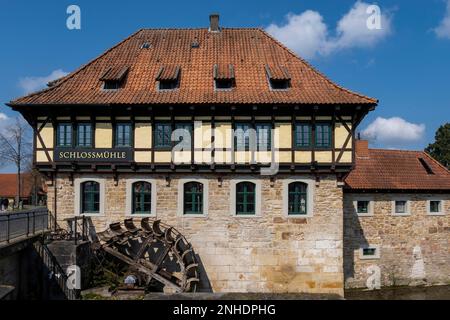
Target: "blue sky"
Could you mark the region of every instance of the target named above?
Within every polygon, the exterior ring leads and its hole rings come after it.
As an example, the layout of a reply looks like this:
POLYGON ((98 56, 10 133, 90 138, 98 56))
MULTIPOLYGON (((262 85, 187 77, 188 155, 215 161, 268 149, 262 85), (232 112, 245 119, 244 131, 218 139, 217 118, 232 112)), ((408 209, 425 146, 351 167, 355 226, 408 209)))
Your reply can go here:
POLYGON ((37 86, 49 77, 72 71, 96 56, 138 29, 145 27, 207 27, 209 13, 219 11, 221 25, 227 27, 259 27, 267 29, 308 59, 311 64, 339 84, 352 90, 378 98, 380 103, 377 109, 366 118, 359 128, 371 141, 372 147, 422 149, 434 139, 435 130, 444 123, 450 121, 450 0, 419 0, 415 1, 395 0, 358 2, 354 0, 282 0, 276 1, 256 0, 236 1, 232 0, 158 1, 92 1, 71 0, 46 1, 0 0, 0 36, 2 43, 0 54, 0 127, 9 122, 3 118, 16 116, 3 104, 37 86), (377 34, 360 34, 352 21, 359 8, 376 3, 381 9, 382 30, 377 34), (81 10, 81 30, 68 30, 66 26, 67 6, 77 4, 81 10))

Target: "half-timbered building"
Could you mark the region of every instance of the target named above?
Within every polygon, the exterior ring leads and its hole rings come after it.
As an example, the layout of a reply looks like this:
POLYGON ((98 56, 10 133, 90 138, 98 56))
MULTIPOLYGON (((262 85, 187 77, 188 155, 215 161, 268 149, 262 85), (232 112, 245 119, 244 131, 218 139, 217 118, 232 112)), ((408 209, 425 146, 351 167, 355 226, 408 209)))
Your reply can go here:
POLYGON ((344 178, 355 166, 355 132, 362 119, 377 106, 377 100, 348 90, 336 84, 261 29, 219 27, 217 15, 211 15, 211 27, 196 29, 146 29, 140 30, 70 74, 49 84, 49 88, 12 101, 9 106, 23 114, 35 131, 34 165, 48 178, 48 206, 58 221, 77 215, 88 215, 99 232, 110 223, 128 217, 157 217, 179 229, 193 244, 207 275, 201 284, 216 291, 328 292, 342 295, 344 284, 343 253, 344 203, 343 194, 344 178))

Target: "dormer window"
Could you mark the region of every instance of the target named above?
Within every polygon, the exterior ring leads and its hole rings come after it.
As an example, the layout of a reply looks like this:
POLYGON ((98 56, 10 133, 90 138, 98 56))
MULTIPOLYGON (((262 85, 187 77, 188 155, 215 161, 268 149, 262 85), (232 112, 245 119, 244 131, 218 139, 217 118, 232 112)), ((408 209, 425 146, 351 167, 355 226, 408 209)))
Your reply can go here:
POLYGON ((174 90, 178 88, 179 88, 180 80, 180 67, 178 66, 163 66, 158 73, 156 80, 158 83, 158 89, 161 91, 174 90))
POLYGON ((213 70, 214 81, 215 89, 218 90, 229 90, 233 89, 234 86, 235 88, 235 81, 234 66, 230 64, 215 64, 213 70))
POLYGON ((288 90, 291 86, 291 78, 288 71, 286 67, 282 66, 266 65, 265 67, 266 73, 269 83, 271 90, 288 90))
POLYGON ((106 70, 102 76, 101 75, 100 81, 103 81, 103 89, 106 90, 117 90, 121 88, 125 79, 126 76, 129 70, 129 67, 125 66, 126 67, 111 67, 106 70))

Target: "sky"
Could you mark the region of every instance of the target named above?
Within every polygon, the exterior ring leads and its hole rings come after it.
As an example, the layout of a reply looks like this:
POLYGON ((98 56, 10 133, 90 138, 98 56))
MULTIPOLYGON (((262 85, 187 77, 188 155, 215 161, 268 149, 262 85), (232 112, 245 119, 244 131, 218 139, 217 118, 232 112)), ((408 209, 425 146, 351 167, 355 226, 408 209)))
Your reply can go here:
MULTIPOLYGON (((156 1, 140 0, 118 1, 91 0, 51 1, 0 0, 0 131, 16 116, 4 103, 30 92, 43 88, 47 82, 62 76, 91 60, 138 29, 168 27, 208 27, 210 13, 220 13, 220 25, 224 27, 260 27, 266 30, 338 84, 354 91, 379 99, 378 108, 366 117, 358 129, 362 136, 370 140, 371 147, 421 150, 433 141, 436 129, 450 119, 450 0, 386 0, 378 2, 349 0, 270 0, 228 0, 156 1), (67 12, 69 5, 76 5, 80 10, 80 29, 68 29, 67 24, 68 17, 70 22, 73 11, 67 12)), ((5 167, 0 171, 13 171, 14 167, 5 167)))

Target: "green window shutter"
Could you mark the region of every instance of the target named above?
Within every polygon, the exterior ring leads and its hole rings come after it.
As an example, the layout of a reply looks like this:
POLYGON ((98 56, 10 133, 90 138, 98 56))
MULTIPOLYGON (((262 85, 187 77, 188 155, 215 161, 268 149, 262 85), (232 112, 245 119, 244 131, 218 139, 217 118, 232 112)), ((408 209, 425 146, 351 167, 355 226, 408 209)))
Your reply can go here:
POLYGON ((271 149, 271 131, 272 127, 271 124, 256 124, 256 129, 257 149, 258 151, 262 150, 263 151, 270 151, 271 149))
POLYGON ((118 147, 128 147, 132 146, 132 128, 131 124, 127 123, 118 123, 116 125, 115 146, 118 147))
POLYGON ((251 125, 247 123, 237 123, 235 126, 235 150, 244 151, 249 151, 250 147, 250 131, 251 125))
POLYGON ((92 145, 92 124, 80 123, 77 127, 77 146, 82 147, 91 147, 92 145))
POLYGON ((82 201, 82 213, 99 213, 100 209, 100 200, 99 183, 93 181, 90 181, 82 183, 81 187, 82 201))
POLYGON ((320 148, 327 148, 331 147, 332 132, 331 125, 329 124, 316 124, 316 146, 320 148))
POLYGON ((236 184, 236 215, 254 215, 255 213, 256 194, 255 193, 256 187, 254 183, 248 182, 243 182, 236 184))
POLYGON ((294 182, 289 184, 288 189, 288 215, 307 215, 307 185, 304 183, 298 182, 294 182))
POLYGON ((170 123, 156 123, 155 126, 154 133, 154 137, 155 147, 158 148, 171 148, 172 144, 171 137, 172 131, 172 127, 170 123))
POLYGON ((57 145, 60 147, 71 147, 72 145, 72 125, 68 123, 63 123, 65 124, 59 124, 57 130, 57 145))
POLYGON ((311 125, 309 124, 296 124, 295 127, 295 146, 299 148, 303 148, 310 147, 311 143, 311 125))
POLYGON ((184 214, 203 214, 203 184, 196 182, 190 182, 184 184, 184 191, 183 189, 184 195, 184 211, 183 209, 184 214))
POLYGON ((134 214, 151 214, 151 189, 152 187, 150 183, 146 182, 136 182, 132 184, 132 193, 133 193, 132 197, 133 201, 132 212, 134 214))

